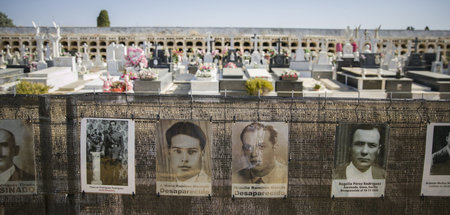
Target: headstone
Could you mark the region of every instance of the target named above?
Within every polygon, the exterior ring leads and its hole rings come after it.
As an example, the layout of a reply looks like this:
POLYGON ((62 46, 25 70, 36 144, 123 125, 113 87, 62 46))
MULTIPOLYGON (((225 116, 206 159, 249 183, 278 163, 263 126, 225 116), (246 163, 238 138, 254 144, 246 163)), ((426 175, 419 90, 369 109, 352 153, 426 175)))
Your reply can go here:
POLYGON ((443 63, 440 59, 440 53, 441 49, 439 45, 436 51, 436 62, 435 60, 432 64, 432 68, 431 71, 437 73, 443 73, 443 63))
POLYGON ((4 65, 5 63, 4 55, 4 51, 2 50, 0 50, 0 66, 4 65))
POLYGON ((165 57, 165 51, 158 48, 158 44, 156 42, 154 45, 154 51, 152 57, 149 62, 149 67, 154 68, 170 68, 170 67, 168 60, 166 55, 165 57))
POLYGON ((123 71, 125 69, 124 66, 126 62, 125 58, 126 54, 126 48, 123 44, 119 44, 115 46, 115 58, 118 64, 118 69, 119 71, 123 71))
POLYGON ((381 59, 381 55, 378 53, 364 53, 360 54, 360 67, 363 68, 380 68, 381 59))
POLYGON ((333 72, 332 65, 329 61, 329 57, 328 59, 326 40, 321 40, 321 50, 318 57, 317 61, 313 64, 312 69, 312 76, 313 78, 318 80, 322 78, 327 78, 332 79, 333 76, 333 72))
POLYGON ((273 57, 271 59, 270 64, 270 68, 289 68, 289 59, 286 55, 282 54, 280 48, 281 50, 281 39, 278 39, 277 44, 277 54, 273 57))
POLYGON ((107 48, 107 70, 109 73, 110 74, 114 76, 116 75, 120 75, 119 70, 119 66, 117 61, 115 57, 115 51, 116 47, 115 43, 111 43, 107 48))

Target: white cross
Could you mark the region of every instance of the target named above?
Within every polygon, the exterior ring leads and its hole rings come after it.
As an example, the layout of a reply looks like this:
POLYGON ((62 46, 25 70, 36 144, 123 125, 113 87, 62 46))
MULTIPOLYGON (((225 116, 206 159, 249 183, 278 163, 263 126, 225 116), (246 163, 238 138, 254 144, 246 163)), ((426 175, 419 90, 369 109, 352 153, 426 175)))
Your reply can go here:
POLYGON ((207 44, 207 53, 210 53, 211 51, 211 46, 210 42, 215 40, 214 39, 213 36, 212 38, 210 32, 208 32, 208 35, 206 39, 205 40, 207 44))
POLYGON ((252 37, 251 41, 254 42, 254 50, 257 51, 257 45, 259 40, 258 39, 257 35, 255 34, 254 33, 254 37, 252 37))

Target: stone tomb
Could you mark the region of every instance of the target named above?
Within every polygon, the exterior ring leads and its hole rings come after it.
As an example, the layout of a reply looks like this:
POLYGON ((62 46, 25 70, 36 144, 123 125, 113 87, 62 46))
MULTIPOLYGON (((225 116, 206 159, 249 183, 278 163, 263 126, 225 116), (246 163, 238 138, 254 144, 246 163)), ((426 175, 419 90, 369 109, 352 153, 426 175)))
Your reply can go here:
POLYGON ((249 78, 260 78, 270 80, 272 80, 272 75, 265 69, 251 68, 247 68, 249 69, 246 69, 249 78))
POLYGON ((25 77, 24 70, 23 68, 8 68, 6 69, 0 69, 0 91, 8 91, 9 89, 17 84, 18 84, 19 79, 25 77))
POLYGON ((217 68, 213 68, 211 71, 211 77, 197 77, 193 80, 190 81, 191 87, 191 91, 192 95, 219 95, 219 82, 217 74, 218 72, 217 68))
POLYGON ((299 79, 295 80, 281 80, 281 77, 285 70, 289 70, 290 69, 274 68, 272 69, 275 82, 275 91, 277 94, 277 96, 292 96, 299 97, 303 96, 303 81, 299 79))
POLYGON ((221 79, 243 79, 244 75, 243 69, 238 67, 236 68, 223 68, 222 71, 221 79))
POLYGON ((72 83, 78 81, 78 76, 77 72, 73 72, 71 67, 52 67, 45 69, 34 72, 28 74, 28 77, 21 79, 23 80, 36 83, 40 83, 51 86, 53 88, 48 91, 52 92, 64 86, 72 83))
POLYGON ((406 75, 410 78, 414 79, 415 82, 422 84, 426 86, 431 87, 432 90, 442 92, 450 92, 450 75, 443 74, 430 72, 428 71, 409 71, 406 75))
POLYGON ((172 82, 172 74, 168 72, 170 71, 167 69, 151 69, 158 72, 158 79, 156 80, 141 80, 139 79, 135 80, 134 85, 134 92, 137 93, 144 93, 159 94, 160 92, 164 92, 169 87, 172 82))
POLYGON ((337 80, 340 82, 353 87, 359 90, 383 90, 381 91, 387 90, 390 92, 398 91, 401 92, 407 91, 411 92, 411 86, 412 80, 408 79, 395 79, 396 73, 391 71, 379 69, 352 68, 349 67, 343 67, 343 72, 337 72, 337 80))

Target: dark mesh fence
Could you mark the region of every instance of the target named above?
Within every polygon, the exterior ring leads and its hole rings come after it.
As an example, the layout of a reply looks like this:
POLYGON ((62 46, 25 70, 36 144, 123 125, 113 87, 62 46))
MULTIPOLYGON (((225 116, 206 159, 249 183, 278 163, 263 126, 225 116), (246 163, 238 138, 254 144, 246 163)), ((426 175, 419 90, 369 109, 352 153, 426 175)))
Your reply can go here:
POLYGON ((132 94, 83 94, 81 95, 22 96, 0 95, 0 119, 16 119, 31 120, 34 131, 38 194, 28 196, 0 196, 0 212, 7 214, 357 214, 361 213, 378 214, 444 214, 450 211, 449 197, 421 197, 420 193, 424 158, 427 122, 450 122, 450 101, 341 99, 311 98, 279 98, 190 96, 159 96, 132 94), (231 129, 235 121, 281 121, 289 124, 289 178, 288 195, 286 199, 231 199, 231 129), (212 197, 182 197, 156 196, 156 131, 158 119, 178 119, 211 120, 214 140, 212 149, 213 171, 212 197), (85 117, 134 119, 136 124, 135 141, 136 195, 84 194, 80 191, 80 120, 85 117), (386 187, 384 198, 331 198, 331 176, 334 160, 336 126, 339 122, 364 123, 388 123, 390 127, 386 187))

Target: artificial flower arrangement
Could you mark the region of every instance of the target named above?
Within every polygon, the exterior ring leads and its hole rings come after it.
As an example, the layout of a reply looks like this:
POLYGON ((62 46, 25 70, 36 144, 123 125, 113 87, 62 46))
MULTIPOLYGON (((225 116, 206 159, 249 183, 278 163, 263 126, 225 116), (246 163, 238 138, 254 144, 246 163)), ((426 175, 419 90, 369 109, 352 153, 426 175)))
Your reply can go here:
POLYGON ((110 88, 110 92, 122 92, 126 91, 126 85, 124 81, 119 80, 117 81, 112 82, 110 88))
POLYGON ((296 71, 288 69, 285 69, 282 74, 281 77, 282 80, 296 80, 298 79, 298 75, 296 71))
POLYGON ((148 69, 144 69, 140 70, 139 75, 139 79, 142 80, 146 80, 150 81, 157 80, 158 78, 158 73, 153 70, 149 68, 148 69))
POLYGON ((232 62, 230 62, 226 64, 225 67, 226 68, 237 68, 236 64, 232 62))
POLYGON ((177 50, 172 50, 172 60, 176 65, 179 61, 179 60, 183 54, 183 51, 179 49, 175 49, 177 50))
POLYGON ((141 48, 135 47, 128 47, 127 51, 127 55, 125 58, 126 61, 125 66, 128 67, 136 67, 143 68, 147 67, 148 63, 145 55, 143 50, 141 48))
POLYGON ((211 72, 212 68, 211 66, 201 65, 198 70, 195 76, 198 77, 207 78, 212 76, 211 72))
POLYGON ((196 57, 203 58, 204 54, 205 56, 205 51, 200 49, 198 49, 196 55, 198 56, 196 57))
POLYGON ((218 58, 220 53, 219 50, 215 50, 211 52, 211 56, 212 54, 213 59, 218 58))

